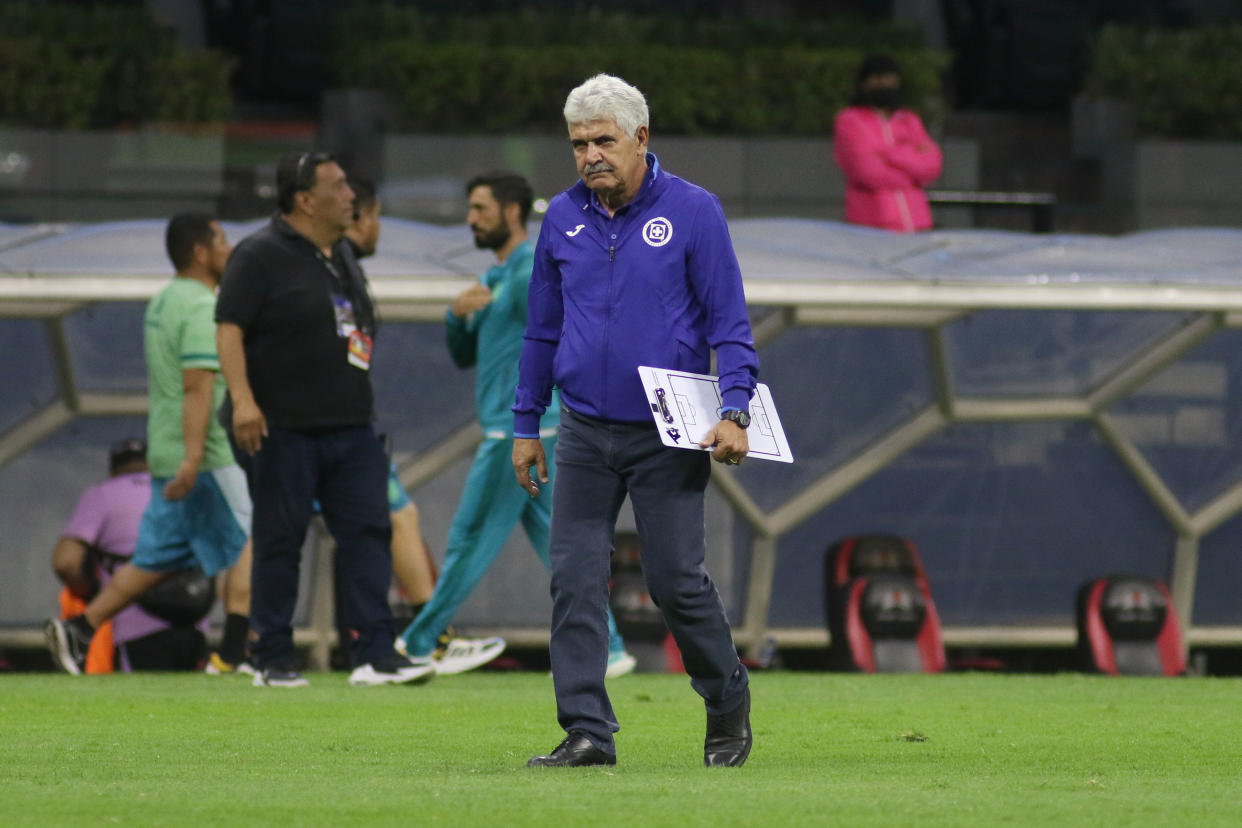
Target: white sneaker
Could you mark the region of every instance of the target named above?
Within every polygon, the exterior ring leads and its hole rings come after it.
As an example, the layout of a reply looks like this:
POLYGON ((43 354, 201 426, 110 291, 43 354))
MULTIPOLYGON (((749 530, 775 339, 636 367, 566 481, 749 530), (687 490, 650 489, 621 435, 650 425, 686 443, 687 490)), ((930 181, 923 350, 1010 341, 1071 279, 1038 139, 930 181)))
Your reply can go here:
POLYGON ((309 686, 309 681, 302 676, 297 670, 289 668, 266 668, 255 673, 251 684, 256 687, 274 687, 295 688, 309 686))
POLYGON ((351 672, 348 681, 351 686, 378 686, 390 684, 406 684, 421 683, 431 679, 436 670, 430 659, 412 659, 402 655, 393 655, 377 663, 370 663, 359 666, 351 672))
POLYGON ((258 672, 249 661, 243 661, 238 664, 232 664, 222 659, 218 653, 213 651, 210 655, 203 672, 209 675, 228 675, 233 674, 254 676, 258 672))
POLYGON ((502 653, 506 645, 505 639, 498 637, 473 639, 453 638, 442 649, 437 649, 432 657, 435 673, 444 675, 457 674, 477 668, 491 661, 502 653))
POLYGON ((605 674, 606 678, 613 678, 623 676, 634 672, 637 663, 635 658, 627 652, 623 650, 613 652, 609 652, 607 667, 605 674))

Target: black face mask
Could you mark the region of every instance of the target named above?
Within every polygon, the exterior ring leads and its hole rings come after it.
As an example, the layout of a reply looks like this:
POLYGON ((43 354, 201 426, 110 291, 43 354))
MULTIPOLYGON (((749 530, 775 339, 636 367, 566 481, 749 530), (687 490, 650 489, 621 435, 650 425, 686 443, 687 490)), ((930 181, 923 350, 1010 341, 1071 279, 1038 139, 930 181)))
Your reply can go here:
POLYGON ((873 88, 860 91, 856 97, 856 104, 863 106, 868 106, 888 110, 894 110, 899 108, 901 100, 901 90, 897 88, 873 88))

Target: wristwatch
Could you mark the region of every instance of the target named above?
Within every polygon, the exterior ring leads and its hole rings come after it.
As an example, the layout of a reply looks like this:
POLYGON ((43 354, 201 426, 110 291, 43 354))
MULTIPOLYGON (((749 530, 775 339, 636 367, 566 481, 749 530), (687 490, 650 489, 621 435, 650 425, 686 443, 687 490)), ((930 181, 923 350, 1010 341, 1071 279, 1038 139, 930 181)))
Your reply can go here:
POLYGON ((747 412, 740 410, 728 410, 721 413, 721 419, 733 422, 741 428, 746 429, 752 420, 747 412))

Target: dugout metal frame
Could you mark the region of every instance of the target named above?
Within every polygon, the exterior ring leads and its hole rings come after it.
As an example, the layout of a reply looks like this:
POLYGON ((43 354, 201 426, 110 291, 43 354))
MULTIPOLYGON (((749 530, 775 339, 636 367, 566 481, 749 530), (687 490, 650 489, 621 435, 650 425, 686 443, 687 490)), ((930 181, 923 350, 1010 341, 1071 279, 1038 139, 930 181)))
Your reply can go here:
MULTIPOLYGON (((773 510, 762 510, 729 469, 713 463, 713 484, 755 537, 742 622, 735 631, 738 644, 754 654, 769 635, 783 646, 820 646, 828 642, 825 629, 769 629, 767 624, 778 539, 909 450, 954 423, 1045 420, 1089 420, 1176 533, 1171 589, 1188 646, 1242 644, 1242 627, 1196 627, 1191 624, 1200 539, 1242 510, 1242 483, 1229 488, 1195 511, 1188 510, 1106 411, 1113 404, 1219 330, 1242 328, 1242 288, 1190 285, 861 282, 765 279, 746 281, 748 304, 769 310, 754 326, 757 343, 767 343, 798 326, 889 327, 923 331, 934 398, 926 407, 773 510), (971 314, 987 310, 1169 311, 1187 314, 1185 323, 1131 355, 1119 368, 1084 394, 1033 399, 963 396, 954 390, 946 357, 944 326, 971 314)), ((50 276, 0 277, 0 317, 42 318, 51 340, 61 396, 0 436, 0 467, 77 417, 146 414, 147 400, 144 394, 83 392, 76 389, 64 324, 65 316, 93 303, 146 301, 166 283, 167 278, 50 276)), ((467 279, 421 278, 374 280, 372 287, 385 320, 437 323, 467 279)), ((948 646, 1070 646, 1075 639, 1072 625, 1049 627, 948 627, 943 632, 948 646)), ((398 469, 406 488, 418 489, 473 451, 481 436, 472 424, 398 469)), ((322 578, 317 579, 310 629, 299 630, 299 641, 312 644, 312 664, 324 664, 333 633, 322 578)), ((499 630, 517 645, 546 641, 546 630, 499 630)), ((8 631, 1 640, 30 645, 33 631, 8 631)))

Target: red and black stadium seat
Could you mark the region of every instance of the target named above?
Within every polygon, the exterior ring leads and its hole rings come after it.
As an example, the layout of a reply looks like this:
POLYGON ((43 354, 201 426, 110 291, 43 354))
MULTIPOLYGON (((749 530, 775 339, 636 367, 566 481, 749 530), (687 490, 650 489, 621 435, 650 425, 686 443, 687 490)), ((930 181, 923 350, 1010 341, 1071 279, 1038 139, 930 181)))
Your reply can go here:
POLYGON ((1080 655, 1087 670, 1111 675, 1174 676, 1184 673, 1186 666, 1179 621, 1169 591, 1161 581, 1141 576, 1119 575, 1092 579, 1081 586, 1077 595, 1078 644, 1080 655))
POLYGON ((939 672, 945 669, 945 655, 939 622, 926 574, 912 542, 893 535, 871 534, 847 538, 832 545, 825 558, 825 597, 831 643, 831 664, 836 669, 870 672, 939 672))

